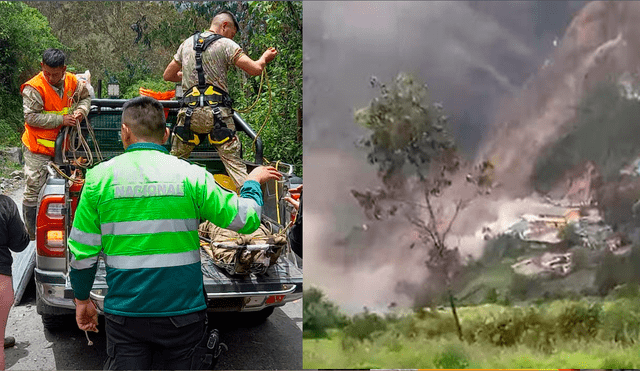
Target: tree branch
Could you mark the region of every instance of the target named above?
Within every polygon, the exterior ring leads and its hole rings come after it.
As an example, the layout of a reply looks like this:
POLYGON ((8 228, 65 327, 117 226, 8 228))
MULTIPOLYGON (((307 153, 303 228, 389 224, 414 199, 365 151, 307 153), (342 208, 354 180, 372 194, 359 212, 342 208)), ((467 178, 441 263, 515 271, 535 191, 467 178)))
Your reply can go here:
POLYGON ((443 240, 444 242, 444 240, 451 229, 454 222, 458 215, 460 210, 461 210, 466 206, 466 202, 463 200, 458 200, 456 203, 456 207, 454 213, 454 214, 449 223, 442 236, 443 240))
POLYGON ((438 242, 435 235, 434 235, 429 227, 425 224, 423 220, 413 216, 409 215, 407 215, 407 219, 415 226, 419 228, 422 231, 426 232, 428 236, 429 237, 430 237, 434 245, 437 245, 438 242))
POLYGON ((436 219, 430 199, 429 193, 427 190, 425 193, 425 197, 430 217, 430 223, 428 223, 432 226, 428 229, 432 229, 432 231, 431 231, 435 236, 437 240, 435 241, 437 245, 441 239, 439 234, 438 233, 436 219))

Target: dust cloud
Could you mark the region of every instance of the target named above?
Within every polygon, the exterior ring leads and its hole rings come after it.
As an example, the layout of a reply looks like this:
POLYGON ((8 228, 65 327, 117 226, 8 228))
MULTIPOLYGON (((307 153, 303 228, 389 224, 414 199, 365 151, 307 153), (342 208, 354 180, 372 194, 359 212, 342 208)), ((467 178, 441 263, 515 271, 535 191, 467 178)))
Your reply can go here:
MULTIPOLYGON (((355 148, 354 143, 365 131, 353 123, 353 111, 367 105, 377 92, 368 83, 373 74, 382 82, 390 81, 401 71, 409 72, 428 85, 432 100, 442 102, 452 124, 452 132, 469 160, 480 154, 492 154, 495 148, 488 142, 491 124, 502 119, 497 116, 504 103, 532 84, 536 75, 553 52, 575 13, 583 6, 585 2, 543 1, 511 2, 309 2, 304 5, 304 112, 305 214, 304 241, 306 253, 305 286, 317 286, 349 312, 361 311, 363 307, 382 311, 391 303, 409 306, 412 299, 397 292, 399 282, 419 284, 426 278, 423 251, 408 248, 416 237, 406 223, 395 221, 368 221, 349 190, 380 187, 374 166, 367 164, 365 154, 355 148)), ((450 242, 459 247, 463 255, 479 256, 482 246, 475 232, 485 224, 500 230, 525 209, 531 212, 531 201, 520 197, 503 199, 498 191, 490 200, 469 206, 453 228, 450 242)))

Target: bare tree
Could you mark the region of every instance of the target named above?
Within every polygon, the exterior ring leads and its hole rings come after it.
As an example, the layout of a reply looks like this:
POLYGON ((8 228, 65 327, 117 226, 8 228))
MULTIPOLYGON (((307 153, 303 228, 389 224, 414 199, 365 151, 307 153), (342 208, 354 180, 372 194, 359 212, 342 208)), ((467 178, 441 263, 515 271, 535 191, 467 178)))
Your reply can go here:
MULTIPOLYGON (((441 104, 429 104, 428 87, 417 82, 410 76, 401 72, 388 87, 372 76, 371 85, 380 89, 380 96, 373 99, 369 106, 358 110, 355 115, 355 122, 372 131, 368 136, 360 140, 359 145, 368 151, 368 161, 377 167, 383 186, 375 190, 351 190, 352 194, 363 208, 368 218, 380 220, 400 215, 410 223, 420 238, 408 248, 421 247, 427 250, 426 266, 430 274, 429 280, 448 294, 459 337, 462 340, 462 332, 456 311, 451 286, 453 279, 462 267, 457 247, 452 249, 448 244, 447 239, 457 218, 461 212, 478 193, 467 196, 442 197, 461 169, 461 160, 452 137, 447 133, 447 120, 441 104)), ((484 193, 489 188, 492 165, 488 161, 474 168, 473 174, 467 174, 465 184, 471 183, 484 193)))

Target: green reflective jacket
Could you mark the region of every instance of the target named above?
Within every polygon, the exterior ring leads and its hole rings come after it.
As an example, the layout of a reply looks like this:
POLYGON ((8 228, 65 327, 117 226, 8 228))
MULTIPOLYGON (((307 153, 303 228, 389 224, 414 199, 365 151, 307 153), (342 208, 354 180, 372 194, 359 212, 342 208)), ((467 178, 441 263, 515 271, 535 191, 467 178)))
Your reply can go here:
POLYGON ((115 315, 146 317, 171 316, 190 313, 206 308, 200 262, 198 229, 201 219, 206 219, 221 227, 248 234, 259 228, 262 203, 261 185, 254 181, 246 181, 240 191, 240 197, 218 186, 212 175, 202 168, 168 154, 164 147, 150 143, 137 143, 129 146, 125 153, 88 170, 68 242, 72 254, 70 276, 75 297, 81 300, 87 299, 95 277, 99 253, 104 253, 109 290, 105 298, 104 311, 115 315))

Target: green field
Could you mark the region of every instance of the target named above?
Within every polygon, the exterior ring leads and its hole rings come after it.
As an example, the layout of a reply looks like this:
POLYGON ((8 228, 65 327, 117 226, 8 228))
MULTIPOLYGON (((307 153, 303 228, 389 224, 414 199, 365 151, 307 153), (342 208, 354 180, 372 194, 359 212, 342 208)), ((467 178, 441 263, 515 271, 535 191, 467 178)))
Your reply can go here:
POLYGON ((448 310, 424 310, 404 316, 380 315, 365 313, 353 316, 339 328, 328 329, 325 336, 312 338, 306 327, 303 343, 303 364, 304 368, 473 368, 587 368, 591 369, 640 368, 640 298, 635 296, 604 299, 563 300, 552 301, 537 305, 507 306, 491 304, 458 308, 464 340, 459 341, 451 314, 448 310))
POLYGON ((484 344, 460 342, 453 336, 430 339, 425 338, 411 339, 400 335, 392 339, 387 336, 382 336, 371 341, 365 340, 352 349, 343 350, 340 332, 336 332, 331 339, 303 339, 303 365, 305 369, 332 368, 464 368, 521 368, 525 369, 540 368, 554 369, 561 368, 613 369, 618 368, 640 368, 640 344, 626 347, 602 341, 583 342, 579 341, 569 341, 562 344, 560 348, 550 354, 544 352, 533 350, 526 346, 516 346, 502 348, 484 344))

